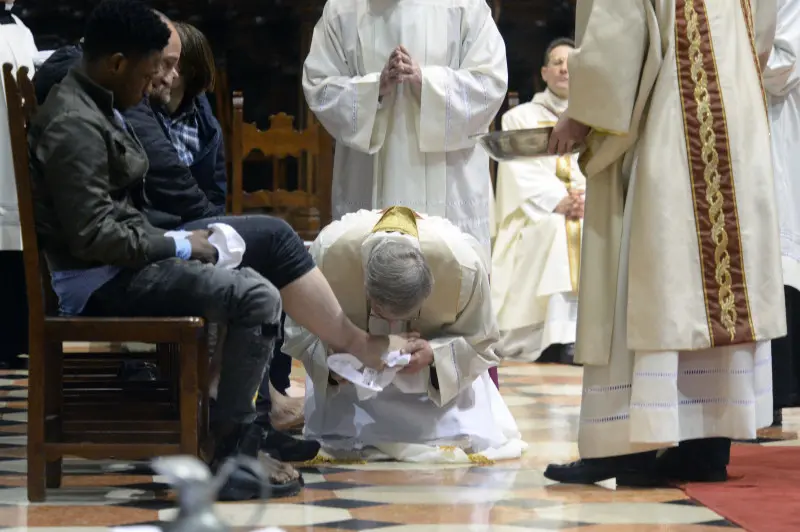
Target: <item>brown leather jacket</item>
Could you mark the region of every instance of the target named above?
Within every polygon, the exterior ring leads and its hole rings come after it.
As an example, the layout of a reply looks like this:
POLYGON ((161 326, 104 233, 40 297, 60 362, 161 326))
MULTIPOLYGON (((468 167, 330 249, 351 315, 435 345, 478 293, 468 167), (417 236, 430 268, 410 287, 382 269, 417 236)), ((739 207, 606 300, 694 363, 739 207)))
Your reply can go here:
POLYGON ((112 93, 96 84, 76 66, 53 91, 34 118, 29 131, 30 164, 37 231, 48 262, 52 271, 82 269, 103 265, 111 265, 134 268, 175 256, 175 240, 164 236, 164 231, 153 227, 141 212, 134 208, 130 196, 131 187, 141 182, 148 169, 147 157, 138 139, 114 114, 112 93))

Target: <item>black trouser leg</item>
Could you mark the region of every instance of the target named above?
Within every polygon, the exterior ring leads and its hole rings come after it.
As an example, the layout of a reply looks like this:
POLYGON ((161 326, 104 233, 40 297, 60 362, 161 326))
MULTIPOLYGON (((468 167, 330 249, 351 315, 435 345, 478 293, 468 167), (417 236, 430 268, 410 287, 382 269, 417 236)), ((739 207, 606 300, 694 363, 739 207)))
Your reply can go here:
POLYGON ((302 240, 292 228, 284 220, 264 215, 245 215, 241 216, 226 216, 196 220, 187 224, 182 228, 189 230, 206 228, 210 223, 224 223, 234 228, 245 241, 246 248, 241 267, 252 268, 280 290, 287 285, 305 275, 315 267, 313 260, 305 248, 302 240))
MULTIPOLYGON (((275 348, 272 362, 270 367, 269 378, 274 388, 280 393, 285 395, 286 391, 291 385, 290 375, 291 371, 292 361, 291 357, 282 352, 283 338, 283 334, 275 341, 275 348)), ((281 328, 284 328, 286 316, 284 312, 281 317, 281 328)))

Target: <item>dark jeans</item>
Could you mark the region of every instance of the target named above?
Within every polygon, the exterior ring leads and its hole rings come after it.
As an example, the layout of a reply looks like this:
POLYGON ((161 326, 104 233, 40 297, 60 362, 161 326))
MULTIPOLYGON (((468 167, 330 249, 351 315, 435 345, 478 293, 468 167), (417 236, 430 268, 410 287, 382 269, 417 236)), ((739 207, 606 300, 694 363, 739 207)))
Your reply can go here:
MULTIPOLYGON (((244 239, 246 246, 242 267, 250 267, 262 275, 280 290, 287 285, 311 271, 315 265, 302 240, 287 222, 281 219, 265 215, 242 215, 240 216, 225 216, 195 220, 185 225, 182 229, 189 230, 203 229, 212 223, 225 223, 234 228, 244 239)), ((291 358, 280 351, 282 344, 282 335, 276 341, 272 363, 260 389, 260 407, 266 410, 270 408, 269 386, 270 380, 277 391, 284 393, 290 385, 291 358)), ((281 331, 283 327, 285 315, 281 316, 281 331)))
POLYGON ((216 405, 212 415, 212 424, 216 430, 234 423, 247 423, 255 420, 256 412, 253 399, 260 385, 273 353, 274 341, 280 331, 281 299, 277 288, 252 269, 228 270, 195 261, 186 261, 175 258, 151 264, 139 270, 124 270, 94 293, 85 308, 84 315, 103 316, 201 316, 212 322, 227 324, 228 330, 224 346, 216 405))

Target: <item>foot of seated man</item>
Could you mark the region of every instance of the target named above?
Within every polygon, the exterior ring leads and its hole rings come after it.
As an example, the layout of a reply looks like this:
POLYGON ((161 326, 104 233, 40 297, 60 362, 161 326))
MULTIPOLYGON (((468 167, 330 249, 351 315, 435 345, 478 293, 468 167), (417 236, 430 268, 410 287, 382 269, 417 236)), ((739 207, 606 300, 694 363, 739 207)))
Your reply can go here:
POLYGON ((269 418, 272 424, 277 430, 287 430, 303 426, 304 421, 304 397, 291 397, 281 394, 270 382, 269 386, 270 404, 269 418))
POLYGON ((238 468, 232 473, 219 491, 218 498, 222 501, 239 501, 260 498, 278 498, 296 495, 303 487, 303 479, 299 472, 291 466, 260 457, 264 434, 263 429, 253 422, 252 424, 239 424, 231 426, 217 442, 211 464, 211 468, 214 473, 230 458, 241 456, 258 459, 262 462, 267 461, 267 483, 265 484, 252 472, 243 468, 238 468))

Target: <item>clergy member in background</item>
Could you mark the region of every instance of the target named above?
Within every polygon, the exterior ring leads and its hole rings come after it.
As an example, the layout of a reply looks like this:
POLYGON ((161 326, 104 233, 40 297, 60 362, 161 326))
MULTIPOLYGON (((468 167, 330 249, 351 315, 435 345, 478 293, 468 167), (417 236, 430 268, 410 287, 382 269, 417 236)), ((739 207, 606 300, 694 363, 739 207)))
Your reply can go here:
POLYGON ((504 98, 507 86, 506 48, 485 0, 448 0, 371 2, 367 0, 328 0, 313 34, 311 48, 304 65, 302 82, 308 104, 324 127, 336 140, 332 197, 334 219, 355 211, 401 205, 446 218, 479 240, 487 257, 490 251, 490 178, 488 157, 471 136, 486 132, 504 98))
MULTIPOLYGON (((4 88, 0 105, 0 271, 4 277, 0 318, 0 367, 20 367, 24 362, 17 356, 28 352, 28 311, 18 207, 4 88)), ((33 76, 34 60, 37 50, 31 31, 11 12, 15 0, 5 0, 0 6, 0 65, 10 63, 16 69, 25 66, 29 68, 29 76, 33 76)))
POLYGON ((385 211, 361 211, 347 215, 323 229, 311 247, 312 256, 327 279, 348 317, 358 326, 372 332, 392 333, 391 344, 412 356, 409 364, 372 398, 361 398, 355 385, 337 378, 328 367, 329 347, 287 317, 284 351, 303 362, 307 372, 305 437, 321 441, 324 451, 335 458, 362 459, 386 458, 419 462, 484 461, 518 457, 525 446, 512 416, 486 371, 499 362, 492 348, 498 333, 490 298, 487 266, 480 242, 443 218, 417 214, 407 207, 392 207, 385 211))
POLYGON ((550 144, 553 153, 569 153, 577 142, 588 141, 588 149, 582 156, 587 186, 578 327, 575 360, 585 365, 578 445, 582 461, 547 468, 546 477, 563 482, 592 483, 616 476, 617 485, 648 485, 671 481, 726 481, 731 439, 756 439, 756 430, 772 423, 771 340, 786 334, 777 211, 773 183, 769 125, 760 72, 770 53, 776 18, 775 1, 733 2, 666 0, 579 0, 576 8, 578 47, 570 57, 570 105, 555 127, 550 144))
POLYGON ((764 83, 768 98, 771 125, 776 192, 780 225, 780 239, 782 255, 783 279, 787 317, 787 336, 774 340, 772 346, 772 357, 774 425, 782 425, 782 408, 800 406, 800 202, 800 153, 797 148, 798 138, 800 134, 800 74, 798 62, 800 55, 800 0, 778 0, 778 20, 774 44, 764 74, 764 83))
MULTIPOLYGON (((583 216, 585 180, 578 166, 577 153, 500 163, 497 186, 497 210, 499 225, 492 256, 492 293, 493 305, 497 312, 501 338, 496 350, 501 357, 514 357, 518 360, 571 363, 576 333, 578 284, 580 265, 581 223, 583 216)), ((569 91, 568 56, 575 46, 572 40, 563 38, 552 42, 546 50, 541 75, 547 86, 546 90, 535 95, 532 101, 518 106, 505 113, 502 119, 502 130, 513 130, 553 126, 566 108, 569 91)))

